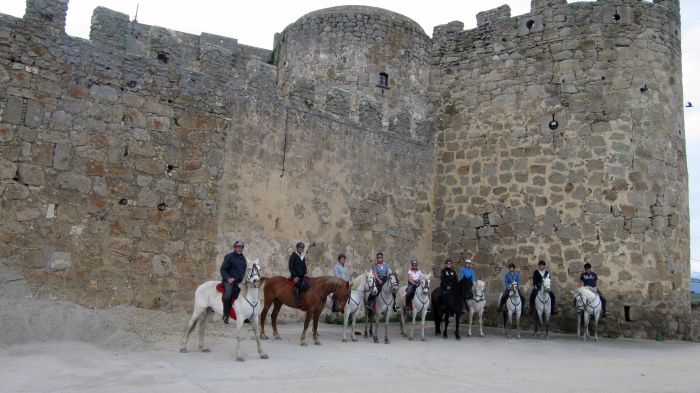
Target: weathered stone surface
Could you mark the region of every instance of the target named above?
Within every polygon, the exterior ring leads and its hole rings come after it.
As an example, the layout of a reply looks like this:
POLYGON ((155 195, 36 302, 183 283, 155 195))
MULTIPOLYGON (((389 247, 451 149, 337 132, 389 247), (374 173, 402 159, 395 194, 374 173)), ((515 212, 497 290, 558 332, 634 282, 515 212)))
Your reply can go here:
POLYGON ((73 173, 65 172, 59 174, 56 178, 56 182, 59 187, 64 189, 78 191, 82 193, 88 193, 91 188, 91 182, 89 178, 83 175, 73 173))
POLYGON ((21 183, 32 186, 42 186, 45 182, 44 173, 43 169, 39 166, 28 164, 20 164, 17 172, 19 180, 21 183))
POLYGON ((17 164, 11 161, 6 160, 0 156, 0 179, 5 180, 14 178, 17 173, 17 164))
POLYGON ((53 165, 54 169, 61 170, 66 170, 70 169, 70 164, 71 156, 70 147, 62 144, 56 144, 54 147, 53 161, 53 165))
POLYGON ((67 252, 62 252, 54 251, 49 254, 48 263, 48 268, 55 270, 65 270, 71 267, 73 262, 72 259, 72 254, 67 252))

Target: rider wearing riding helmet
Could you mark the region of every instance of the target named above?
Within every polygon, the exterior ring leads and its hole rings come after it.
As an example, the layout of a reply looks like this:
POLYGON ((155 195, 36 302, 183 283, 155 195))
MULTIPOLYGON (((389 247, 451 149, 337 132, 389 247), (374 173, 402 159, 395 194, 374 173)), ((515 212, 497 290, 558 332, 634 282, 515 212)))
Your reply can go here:
POLYGON ((591 263, 584 263, 584 270, 581 274, 580 279, 579 286, 586 286, 591 288, 598 293, 599 299, 600 297, 602 307, 601 310, 601 318, 606 318, 607 314, 606 307, 606 300, 605 298, 597 287, 597 282, 598 278, 596 273, 592 271, 591 263))
MULTIPOLYGON (((538 270, 533 271, 533 288, 530 295, 530 313, 534 315, 535 309, 535 300, 538 292, 543 282, 544 278, 550 277, 549 271, 545 269, 546 263, 543 259, 538 262, 538 270)), ((558 314, 555 307, 555 296, 551 290, 548 291, 551 301, 551 314, 553 315, 558 314)))
POLYGON ((512 282, 517 283, 518 292, 520 297, 523 308, 523 314, 524 312, 524 297, 520 289, 520 273, 515 270, 515 264, 511 262, 508 266, 509 270, 506 274, 504 279, 505 285, 505 289, 500 299, 498 311, 499 313, 503 312, 503 308, 507 299, 510 286, 512 282))
POLYGON ((418 261, 414 259, 411 263, 411 269, 408 270, 407 277, 406 300, 406 308, 410 310, 412 307, 412 299, 414 298, 417 287, 420 285, 420 281, 423 275, 421 271, 418 268, 418 261))
MULTIPOLYGON (((377 293, 380 293, 385 282, 387 281, 389 274, 391 274, 391 270, 388 264, 384 260, 384 256, 382 252, 378 252, 376 255, 376 262, 372 266, 372 273, 374 277, 377 287, 377 293)), ((377 295, 370 295, 368 298, 367 306, 370 307, 373 303, 377 295)), ((395 294, 394 299, 395 301, 395 294)))
POLYGON ((238 297, 240 290, 239 285, 243 280, 247 266, 246 258, 242 254, 244 247, 244 242, 239 240, 234 243, 234 251, 226 255, 220 268, 220 272, 222 279, 222 284, 224 287, 224 294, 222 298, 223 304, 223 315, 222 320, 225 325, 229 323, 231 303, 238 297))
POLYGON ((295 298, 296 307, 301 309, 301 293, 304 286, 304 281, 307 271, 304 250, 306 245, 302 242, 298 242, 296 245, 296 251, 291 254, 289 258, 288 265, 290 272, 290 276, 294 283, 293 291, 295 298))

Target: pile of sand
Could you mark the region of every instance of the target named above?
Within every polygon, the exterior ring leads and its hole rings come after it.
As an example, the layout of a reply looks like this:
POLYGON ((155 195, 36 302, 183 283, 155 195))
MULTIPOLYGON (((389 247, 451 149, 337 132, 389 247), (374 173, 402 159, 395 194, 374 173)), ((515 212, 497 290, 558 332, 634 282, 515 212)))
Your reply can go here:
POLYGON ((39 300, 16 298, 0 298, 0 345, 11 345, 35 342, 56 341, 80 341, 90 343, 107 350, 113 350, 136 351, 149 349, 150 344, 147 340, 135 333, 127 331, 113 322, 111 318, 105 316, 111 310, 91 310, 69 302, 61 301, 39 300))

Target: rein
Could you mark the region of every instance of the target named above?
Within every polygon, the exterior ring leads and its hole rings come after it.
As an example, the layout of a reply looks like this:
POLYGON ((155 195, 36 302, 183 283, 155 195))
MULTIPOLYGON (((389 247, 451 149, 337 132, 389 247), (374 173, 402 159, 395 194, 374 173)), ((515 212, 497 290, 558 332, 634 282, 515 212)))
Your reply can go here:
MULTIPOLYGON (((415 294, 414 299, 414 300, 417 299, 421 304, 420 310, 416 311, 421 313, 426 306, 429 300, 429 296, 425 296, 425 301, 423 301, 419 295, 419 294, 423 293, 422 291, 420 292, 415 294)), ((429 284, 427 280, 425 280, 423 285, 420 286, 420 288, 428 288, 429 290, 429 284)), ((415 307, 414 308, 414 312, 416 312, 415 307)))
POLYGON ((479 303, 485 301, 485 295, 483 292, 479 295, 475 295, 471 298, 473 299, 468 299, 474 301, 475 303, 479 303))
MULTIPOLYGON (((259 288, 259 280, 257 283, 253 283, 253 278, 257 276, 259 278, 260 275, 258 266, 254 263, 248 276, 246 284, 254 288, 259 288)), ((260 304, 259 295, 257 301, 254 305, 247 297, 248 292, 246 289, 246 292, 242 298, 251 306, 253 313, 250 315, 253 315, 257 306, 260 304)))
POLYGON ((599 306, 601 306, 601 302, 599 295, 595 294, 598 301, 596 305, 594 306, 593 307, 592 302, 596 299, 594 299, 590 301, 589 300, 584 298, 582 294, 579 292, 577 292, 576 297, 581 300, 582 305, 581 305, 577 307, 582 310, 587 307, 591 309, 593 314, 595 312, 599 306))

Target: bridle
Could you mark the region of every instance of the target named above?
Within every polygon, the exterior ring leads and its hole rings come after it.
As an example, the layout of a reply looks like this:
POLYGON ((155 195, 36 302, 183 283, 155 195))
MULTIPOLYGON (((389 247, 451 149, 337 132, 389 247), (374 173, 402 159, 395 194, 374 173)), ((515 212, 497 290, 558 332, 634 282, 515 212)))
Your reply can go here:
MULTIPOLYGON (((366 282, 365 289, 362 291, 364 296, 364 293, 369 293, 371 294, 376 288, 376 284, 373 277, 369 276, 370 277, 366 277, 366 282)), ((347 304, 353 303, 357 306, 359 306, 361 301, 362 301, 362 297, 357 301, 353 300, 353 296, 349 296, 347 304)), ((359 289, 352 289, 352 291, 359 291, 359 289)))
MULTIPOLYGON (((246 281, 247 285, 248 285, 254 288, 258 288, 260 280, 260 271, 258 266, 255 262, 250 270, 246 281)), ((247 297, 247 292, 245 297, 244 295, 243 298, 251 307, 254 315, 255 309, 259 304, 259 297, 254 305, 247 297)))
POLYGON ((537 293, 536 299, 542 304, 545 305, 551 303, 551 297, 548 293, 551 287, 550 285, 550 288, 544 288, 544 283, 542 283, 537 293), (546 301, 540 296, 544 293, 544 299, 545 297, 546 301))
POLYGON ((510 284, 508 300, 514 307, 517 307, 521 305, 521 300, 517 288, 518 290, 518 285, 515 281, 510 284), (513 297, 517 298, 517 303, 512 300, 513 297))
MULTIPOLYGON (((392 294, 396 292, 398 289, 398 280, 395 273, 391 273, 388 278, 388 279, 390 286, 390 290, 392 294)), ((382 300, 385 304, 389 304, 384 297, 384 289, 382 289, 382 290, 379 294, 379 295, 382 299, 382 300)))
MULTIPOLYGON (((478 304, 479 303, 485 301, 485 294, 483 290, 479 292, 481 293, 480 294, 476 294, 475 292, 474 296, 470 299, 468 300, 471 300, 478 304)), ((477 287, 477 292, 478 290, 478 285, 477 287)))
MULTIPOLYGON (((425 278, 426 277, 421 277, 421 283, 419 286, 421 290, 424 294, 428 294, 429 293, 430 285, 430 280, 425 278)), ((427 295, 425 300, 423 300, 418 296, 414 296, 414 299, 418 299, 418 300, 421 304, 420 310, 413 310, 419 313, 423 311, 423 310, 427 305, 429 298, 427 295)))

